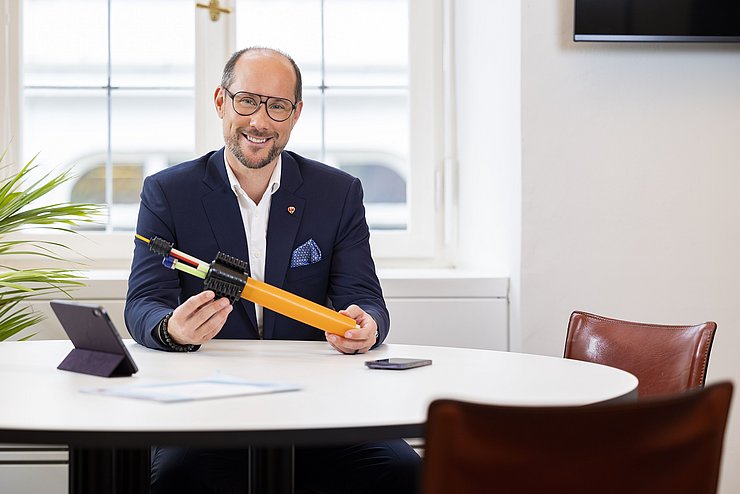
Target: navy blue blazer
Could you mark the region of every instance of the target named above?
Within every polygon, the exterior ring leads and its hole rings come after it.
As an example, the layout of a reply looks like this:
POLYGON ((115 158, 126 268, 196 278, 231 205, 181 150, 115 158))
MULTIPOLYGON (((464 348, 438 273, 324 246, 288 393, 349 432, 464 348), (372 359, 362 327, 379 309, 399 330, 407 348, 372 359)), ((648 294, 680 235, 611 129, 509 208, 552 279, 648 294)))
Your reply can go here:
MULTIPOLYGON (((387 336, 390 320, 370 252, 369 231, 365 217, 362 188, 359 180, 342 171, 289 152, 283 152, 280 188, 273 194, 268 222, 265 282, 337 310, 355 303, 373 317, 379 328, 378 345, 387 336), (312 238, 323 254, 318 262, 294 268, 289 267, 293 251, 312 238)), ((206 262, 213 260, 219 251, 243 260, 249 259, 245 232, 236 196, 230 188, 224 164, 224 148, 159 172, 144 180, 136 232, 148 238, 157 236, 174 243, 175 248, 206 262)), ((160 256, 150 251, 147 244, 136 239, 125 309, 125 322, 130 333, 136 341, 148 347, 166 349, 152 333, 160 320, 182 302, 203 290, 203 279, 162 266, 160 256)), ((265 309, 263 317, 264 339, 325 340, 322 331, 265 309)), ((216 338, 258 339, 254 304, 241 298, 216 338)))

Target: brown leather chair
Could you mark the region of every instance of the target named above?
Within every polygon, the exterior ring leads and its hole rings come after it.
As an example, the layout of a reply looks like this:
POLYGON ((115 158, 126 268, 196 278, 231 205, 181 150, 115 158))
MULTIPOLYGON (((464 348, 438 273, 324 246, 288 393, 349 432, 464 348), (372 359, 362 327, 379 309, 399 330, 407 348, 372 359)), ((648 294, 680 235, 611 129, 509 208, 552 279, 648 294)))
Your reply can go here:
POLYGON ((714 494, 717 489, 724 434, 733 387, 729 381, 682 393, 649 399, 584 406, 550 407, 521 407, 482 405, 450 400, 437 400, 430 405, 426 433, 426 454, 424 460, 424 494, 474 493, 495 493, 642 494, 668 493, 675 494, 714 494))
POLYGON ((639 379, 638 396, 642 397, 679 392, 704 385, 709 356, 717 323, 711 322, 690 326, 658 325, 624 321, 576 311, 570 316, 564 354, 565 358, 594 362, 625 370, 633 374, 639 379))

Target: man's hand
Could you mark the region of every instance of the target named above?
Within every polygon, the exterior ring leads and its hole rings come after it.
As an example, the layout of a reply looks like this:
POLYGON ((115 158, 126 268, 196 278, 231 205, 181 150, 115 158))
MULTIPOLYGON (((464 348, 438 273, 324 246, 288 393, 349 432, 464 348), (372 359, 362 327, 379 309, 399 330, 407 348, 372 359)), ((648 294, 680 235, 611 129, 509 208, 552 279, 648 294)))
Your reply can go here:
POLYGON ((346 309, 338 312, 354 319, 361 328, 348 330, 343 337, 332 333, 325 333, 326 338, 330 345, 340 352, 347 354, 365 353, 375 344, 376 340, 377 325, 374 319, 359 307, 353 304, 346 309))
POLYGON ((167 329, 173 340, 180 345, 191 344, 200 345, 212 339, 220 331, 233 307, 227 298, 214 299, 215 295, 213 291, 207 290, 191 297, 178 307, 174 311, 168 322, 167 329))

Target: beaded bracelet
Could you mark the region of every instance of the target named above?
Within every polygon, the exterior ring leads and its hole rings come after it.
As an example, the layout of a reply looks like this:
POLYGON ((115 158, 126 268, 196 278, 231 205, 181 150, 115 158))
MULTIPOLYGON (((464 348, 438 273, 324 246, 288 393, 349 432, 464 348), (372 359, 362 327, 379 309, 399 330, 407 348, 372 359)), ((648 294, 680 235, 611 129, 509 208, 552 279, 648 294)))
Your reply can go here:
POLYGON ((160 322, 158 328, 158 335, 161 341, 172 350, 178 352, 190 352, 194 351, 199 347, 198 345, 188 344, 182 345, 175 342, 171 337, 167 329, 168 322, 173 312, 169 312, 160 322))

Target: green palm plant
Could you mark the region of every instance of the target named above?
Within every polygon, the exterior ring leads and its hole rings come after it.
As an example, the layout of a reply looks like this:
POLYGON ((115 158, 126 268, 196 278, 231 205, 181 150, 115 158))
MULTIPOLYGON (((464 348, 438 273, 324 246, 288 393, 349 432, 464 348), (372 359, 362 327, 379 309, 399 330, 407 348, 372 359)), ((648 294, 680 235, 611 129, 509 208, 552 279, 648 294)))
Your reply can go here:
MULTIPOLYGON (((74 232, 71 227, 79 224, 92 222, 101 211, 101 207, 93 204, 58 203, 47 205, 34 205, 36 201, 73 177, 68 171, 57 174, 46 173, 36 180, 32 178, 37 168, 33 158, 14 175, 0 180, 0 255, 35 256, 61 261, 60 252, 67 248, 61 243, 48 240, 17 239, 8 237, 29 228, 40 228, 74 232)), ((84 285, 81 274, 73 269, 43 268, 18 269, 0 261, 0 341, 11 337, 43 320, 43 316, 22 303, 30 297, 57 292, 67 294, 68 289, 84 285)), ((0 154, 0 165, 4 162, 6 151, 0 154)))

